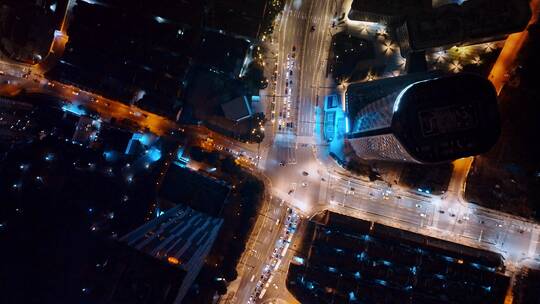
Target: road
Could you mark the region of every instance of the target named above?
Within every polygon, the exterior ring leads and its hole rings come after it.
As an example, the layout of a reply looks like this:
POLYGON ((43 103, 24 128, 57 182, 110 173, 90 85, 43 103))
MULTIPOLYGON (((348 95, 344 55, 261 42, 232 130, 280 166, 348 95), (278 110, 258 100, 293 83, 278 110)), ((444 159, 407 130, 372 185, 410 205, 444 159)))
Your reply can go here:
MULTIPOLYGON (((239 263, 239 271, 242 275, 239 283, 238 290, 246 290, 253 291, 260 279, 264 266, 268 264, 283 226, 284 219, 286 215, 286 206, 282 200, 276 197, 272 197, 263 208, 263 214, 258 220, 254 228, 254 232, 246 245, 247 250, 239 263)), ((251 294, 250 292, 244 292, 235 296, 231 296, 228 303, 247 303, 251 294)))
POLYGON ((271 129, 275 135, 272 146, 275 146, 277 159, 284 164, 293 164, 297 162, 296 150, 298 141, 311 143, 314 129, 315 115, 315 108, 318 103, 318 88, 325 66, 326 58, 330 43, 330 35, 329 26, 335 10, 336 1, 311 1, 289 0, 285 4, 276 33, 277 47, 275 51, 277 55, 277 75, 275 92, 271 92, 276 96, 275 121, 271 129))

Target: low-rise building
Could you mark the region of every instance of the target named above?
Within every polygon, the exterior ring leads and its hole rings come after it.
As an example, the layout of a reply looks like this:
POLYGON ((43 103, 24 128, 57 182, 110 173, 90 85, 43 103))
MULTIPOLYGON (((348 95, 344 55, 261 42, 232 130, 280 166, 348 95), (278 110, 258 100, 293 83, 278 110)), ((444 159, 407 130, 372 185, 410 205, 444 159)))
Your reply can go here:
POLYGON ((436 303, 493 303, 502 304, 511 278, 504 275, 503 259, 501 255, 382 225, 327 211, 323 211, 312 218, 307 224, 302 243, 294 254, 293 261, 289 266, 286 283, 290 292, 302 303, 436 303))
POLYGON ((227 119, 238 122, 245 119, 249 118, 253 114, 250 103, 246 96, 239 96, 221 105, 224 114, 227 119))
POLYGON ((354 0, 351 5, 351 10, 349 11, 348 18, 357 21, 363 21, 387 24, 393 24, 403 20, 407 15, 417 13, 420 11, 432 9, 432 0, 354 0))
POLYGON ((396 28, 396 34, 402 56, 406 56, 409 52, 426 50, 438 47, 447 48, 457 45, 469 45, 504 39, 509 34, 521 31, 526 27, 531 16, 528 1, 524 0, 469 0, 460 5, 454 4, 445 5, 426 11, 420 11, 407 17, 403 23, 396 28))

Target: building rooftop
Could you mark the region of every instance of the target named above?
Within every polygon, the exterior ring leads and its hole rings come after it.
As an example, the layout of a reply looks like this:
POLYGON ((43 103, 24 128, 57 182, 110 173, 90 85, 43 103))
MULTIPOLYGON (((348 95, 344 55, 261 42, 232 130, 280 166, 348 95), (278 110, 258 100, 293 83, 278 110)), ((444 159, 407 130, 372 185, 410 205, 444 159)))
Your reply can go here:
MULTIPOLYGON (((132 303, 149 304, 153 303, 170 304, 175 303, 180 288, 186 276, 187 272, 177 267, 173 267, 170 263, 153 257, 119 242, 110 242, 106 244, 103 241, 101 247, 103 251, 107 252, 106 262, 107 268, 104 264, 104 272, 99 274, 97 277, 95 289, 100 291, 99 297, 92 299, 96 302, 101 303, 132 303)), ((91 292, 97 292, 93 289, 91 292)))
POLYGON ((404 10, 411 9, 415 9, 417 10, 431 8, 432 2, 431 0, 354 0, 351 5, 351 9, 362 11, 365 11, 383 14, 398 15, 403 14, 404 10))
MULTIPOLYGON (((408 37, 399 38, 402 49, 406 44, 412 50, 423 50, 435 47, 477 43, 501 39, 506 35, 524 30, 531 16, 528 0, 469 0, 460 5, 454 4, 443 5, 433 9, 408 16, 405 25, 408 37)), ((404 30, 397 29, 399 37, 399 32, 404 30)))
POLYGON ((246 96, 239 96, 221 105, 221 107, 224 113, 225 117, 231 120, 236 121, 240 121, 244 119, 249 118, 252 114, 251 106, 246 96))
POLYGON ((180 204, 167 211, 163 214, 126 235, 121 240, 125 242, 130 246, 149 255, 180 268, 189 271, 193 259, 200 259, 203 252, 207 251, 208 244, 212 245, 223 223, 223 219, 212 217, 204 213, 195 210, 183 204, 180 204))
POLYGON ((500 123, 495 89, 491 83, 486 79, 476 75, 465 73, 416 82, 403 89, 393 105, 393 112, 391 129, 408 153, 421 162, 430 163, 442 162, 487 152, 496 142, 500 133, 500 123))
POLYGON ((198 211, 203 212, 211 216, 220 217, 222 210, 230 191, 229 186, 222 181, 206 175, 178 165, 174 164, 169 167, 165 176, 160 190, 158 195, 161 199, 174 204, 184 204, 198 211))
POLYGON ((416 13, 423 10, 431 9, 432 5, 432 0, 354 0, 351 5, 351 10, 348 17, 354 20, 363 13, 396 17, 403 17, 409 13, 416 13))
POLYGON ((502 303, 510 280, 502 274, 502 256, 491 252, 480 250, 398 229, 326 211, 323 211, 308 222, 303 242, 296 254, 295 262, 290 264, 287 279, 287 287, 300 302, 307 303, 485 303, 502 303))
POLYGON ((265 11, 265 1, 253 0, 215 0, 211 1, 210 9, 208 14, 210 26, 216 29, 250 38, 251 39, 255 39, 259 33, 260 28, 259 25, 265 11))

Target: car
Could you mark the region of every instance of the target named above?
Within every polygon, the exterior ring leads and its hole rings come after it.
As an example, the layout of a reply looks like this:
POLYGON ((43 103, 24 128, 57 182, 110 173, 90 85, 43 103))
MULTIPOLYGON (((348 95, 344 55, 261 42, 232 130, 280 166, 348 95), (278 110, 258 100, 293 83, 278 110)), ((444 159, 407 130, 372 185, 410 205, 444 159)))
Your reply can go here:
POLYGON ((288 192, 288 195, 291 195, 294 191, 294 189, 290 189, 288 192))
POLYGON ((311 32, 314 32, 315 30, 315 25, 312 25, 310 29, 311 32))
POLYGON ((289 76, 292 76, 293 75, 293 71, 291 69, 289 72, 289 76))
POLYGON ((279 165, 283 167, 285 166, 285 163, 284 162, 280 162, 279 165))
POLYGON ((79 91, 77 90, 72 90, 72 92, 71 93, 76 96, 79 95, 79 91))
POLYGON ((293 46, 292 49, 293 52, 297 51, 296 50, 296 46, 293 46))
POLYGON ((307 185, 307 183, 306 182, 302 182, 301 186, 302 184, 302 187, 306 187, 307 185))
POLYGON ((0 75, 5 75, 4 71, 1 71, 0 69, 0 75))
POLYGON ((310 174, 308 172, 304 171, 302 173, 303 176, 307 176, 310 174))

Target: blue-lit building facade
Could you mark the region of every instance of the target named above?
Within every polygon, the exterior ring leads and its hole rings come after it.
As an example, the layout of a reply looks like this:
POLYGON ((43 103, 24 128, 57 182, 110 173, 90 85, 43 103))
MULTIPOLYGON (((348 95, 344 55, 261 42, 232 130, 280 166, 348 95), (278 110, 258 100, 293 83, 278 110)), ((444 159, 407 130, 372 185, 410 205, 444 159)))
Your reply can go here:
POLYGON ((197 211, 183 204, 179 204, 147 223, 126 235, 121 240, 129 246, 150 256, 170 264, 171 267, 177 267, 185 273, 172 303, 181 303, 193 282, 199 273, 223 223, 223 219, 210 216, 202 212, 197 211))
POLYGON ((347 92, 347 104, 351 131, 347 136, 348 142, 357 155, 363 159, 420 163, 441 163, 486 152, 494 145, 500 132, 499 120, 495 90, 488 80, 472 74, 461 74, 446 76, 427 73, 423 73, 415 76, 404 76, 394 80, 386 81, 382 85, 370 84, 364 89, 362 84, 350 85, 347 92))

